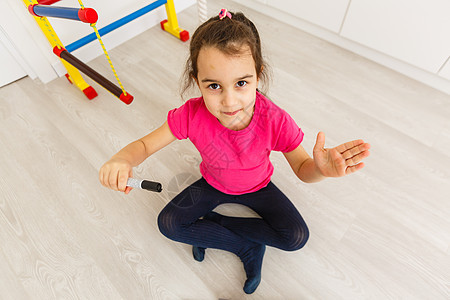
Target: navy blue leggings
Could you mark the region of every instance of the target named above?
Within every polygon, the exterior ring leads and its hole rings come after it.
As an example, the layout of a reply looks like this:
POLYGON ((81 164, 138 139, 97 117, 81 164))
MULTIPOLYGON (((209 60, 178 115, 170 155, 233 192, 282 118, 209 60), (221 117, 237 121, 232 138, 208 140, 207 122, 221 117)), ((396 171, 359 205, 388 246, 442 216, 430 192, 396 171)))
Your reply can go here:
POLYGON ((228 195, 217 190, 207 183, 205 179, 201 178, 177 195, 161 212, 158 218, 158 225, 162 234, 172 240, 204 248, 212 248, 224 250, 234 253, 239 256, 247 249, 253 247, 258 244, 270 246, 289 251, 298 250, 304 246, 309 236, 309 231, 303 219, 296 208, 286 196, 271 182, 264 188, 256 192, 240 195, 228 195), (247 206, 256 212, 262 218, 246 218, 221 216, 214 220, 202 218, 219 205, 225 203, 236 203, 247 206))

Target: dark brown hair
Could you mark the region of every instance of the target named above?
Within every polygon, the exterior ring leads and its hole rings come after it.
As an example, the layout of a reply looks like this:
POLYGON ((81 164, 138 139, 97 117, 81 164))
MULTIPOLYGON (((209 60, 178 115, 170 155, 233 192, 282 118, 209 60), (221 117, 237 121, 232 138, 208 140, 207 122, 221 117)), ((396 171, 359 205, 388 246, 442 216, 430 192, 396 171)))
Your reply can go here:
POLYGON ((236 55, 242 53, 242 47, 246 45, 250 48, 251 53, 255 63, 256 73, 261 82, 265 85, 269 79, 268 68, 262 56, 261 45, 259 34, 254 24, 242 13, 234 13, 230 12, 233 18, 226 17, 220 21, 219 16, 213 17, 198 27, 194 33, 191 40, 189 57, 187 61, 183 78, 184 82, 181 91, 182 96, 189 88, 193 86, 198 74, 197 62, 200 51, 203 47, 214 47, 228 55, 236 55))

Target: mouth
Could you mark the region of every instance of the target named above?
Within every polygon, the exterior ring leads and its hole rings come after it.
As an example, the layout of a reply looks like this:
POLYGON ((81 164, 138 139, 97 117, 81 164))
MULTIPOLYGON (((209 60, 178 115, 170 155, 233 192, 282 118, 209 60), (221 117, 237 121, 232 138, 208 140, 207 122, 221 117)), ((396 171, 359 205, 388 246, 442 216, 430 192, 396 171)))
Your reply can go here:
POLYGON ((224 112, 222 113, 228 116, 233 116, 239 113, 242 109, 237 110, 232 112, 224 112))

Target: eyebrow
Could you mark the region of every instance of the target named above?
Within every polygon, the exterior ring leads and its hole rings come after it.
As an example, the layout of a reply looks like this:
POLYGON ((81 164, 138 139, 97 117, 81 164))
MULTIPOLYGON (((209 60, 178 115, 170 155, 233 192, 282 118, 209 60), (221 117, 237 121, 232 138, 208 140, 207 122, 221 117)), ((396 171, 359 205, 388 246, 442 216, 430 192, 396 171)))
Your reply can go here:
MULTIPOLYGON (((235 79, 235 81, 238 81, 250 78, 253 78, 254 76, 249 74, 244 76, 243 76, 239 78, 235 79)), ((205 82, 221 82, 218 80, 205 78, 201 81, 202 83, 205 82)))

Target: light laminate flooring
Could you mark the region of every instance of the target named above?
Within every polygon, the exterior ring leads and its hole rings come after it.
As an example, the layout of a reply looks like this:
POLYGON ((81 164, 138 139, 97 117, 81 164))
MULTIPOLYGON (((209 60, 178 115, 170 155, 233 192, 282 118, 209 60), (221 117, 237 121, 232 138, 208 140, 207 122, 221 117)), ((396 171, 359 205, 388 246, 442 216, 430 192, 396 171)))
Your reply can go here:
MULTIPOLYGON (((226 1, 208 1, 211 16, 222 7, 244 11, 257 25, 273 75, 268 94, 274 102, 289 112, 305 132, 304 147, 311 153, 317 131, 324 130, 329 147, 357 138, 363 138, 373 146, 363 171, 341 179, 328 179, 318 184, 306 184, 297 180, 281 153, 271 154, 275 169, 273 180, 291 199, 308 223, 311 235, 307 245, 299 251, 287 252, 268 247, 264 260, 262 282, 254 295, 245 295, 242 290, 245 274, 239 259, 230 253, 209 249, 202 264, 193 260, 190 246, 168 240, 158 232, 157 215, 175 194, 198 178, 200 157, 189 141, 177 141, 151 157, 134 171, 135 177, 159 181, 165 189, 160 194, 137 190, 126 196, 102 187, 97 179, 100 166, 123 146, 155 129, 163 123, 169 110, 182 104, 178 90, 188 46, 155 27, 109 52, 126 89, 136 97, 133 104, 128 107, 93 82, 100 95, 90 102, 63 77, 45 85, 26 77, 0 89, 0 299, 334 299, 450 299, 450 97, 413 80, 234 2, 226 1)), ((194 6, 179 14, 179 24, 192 33, 197 25, 197 10, 194 6)), ((114 79, 103 56, 88 64, 110 79, 114 79)), ((220 212, 233 215, 255 215, 243 207, 228 205, 217 208, 220 212)))

